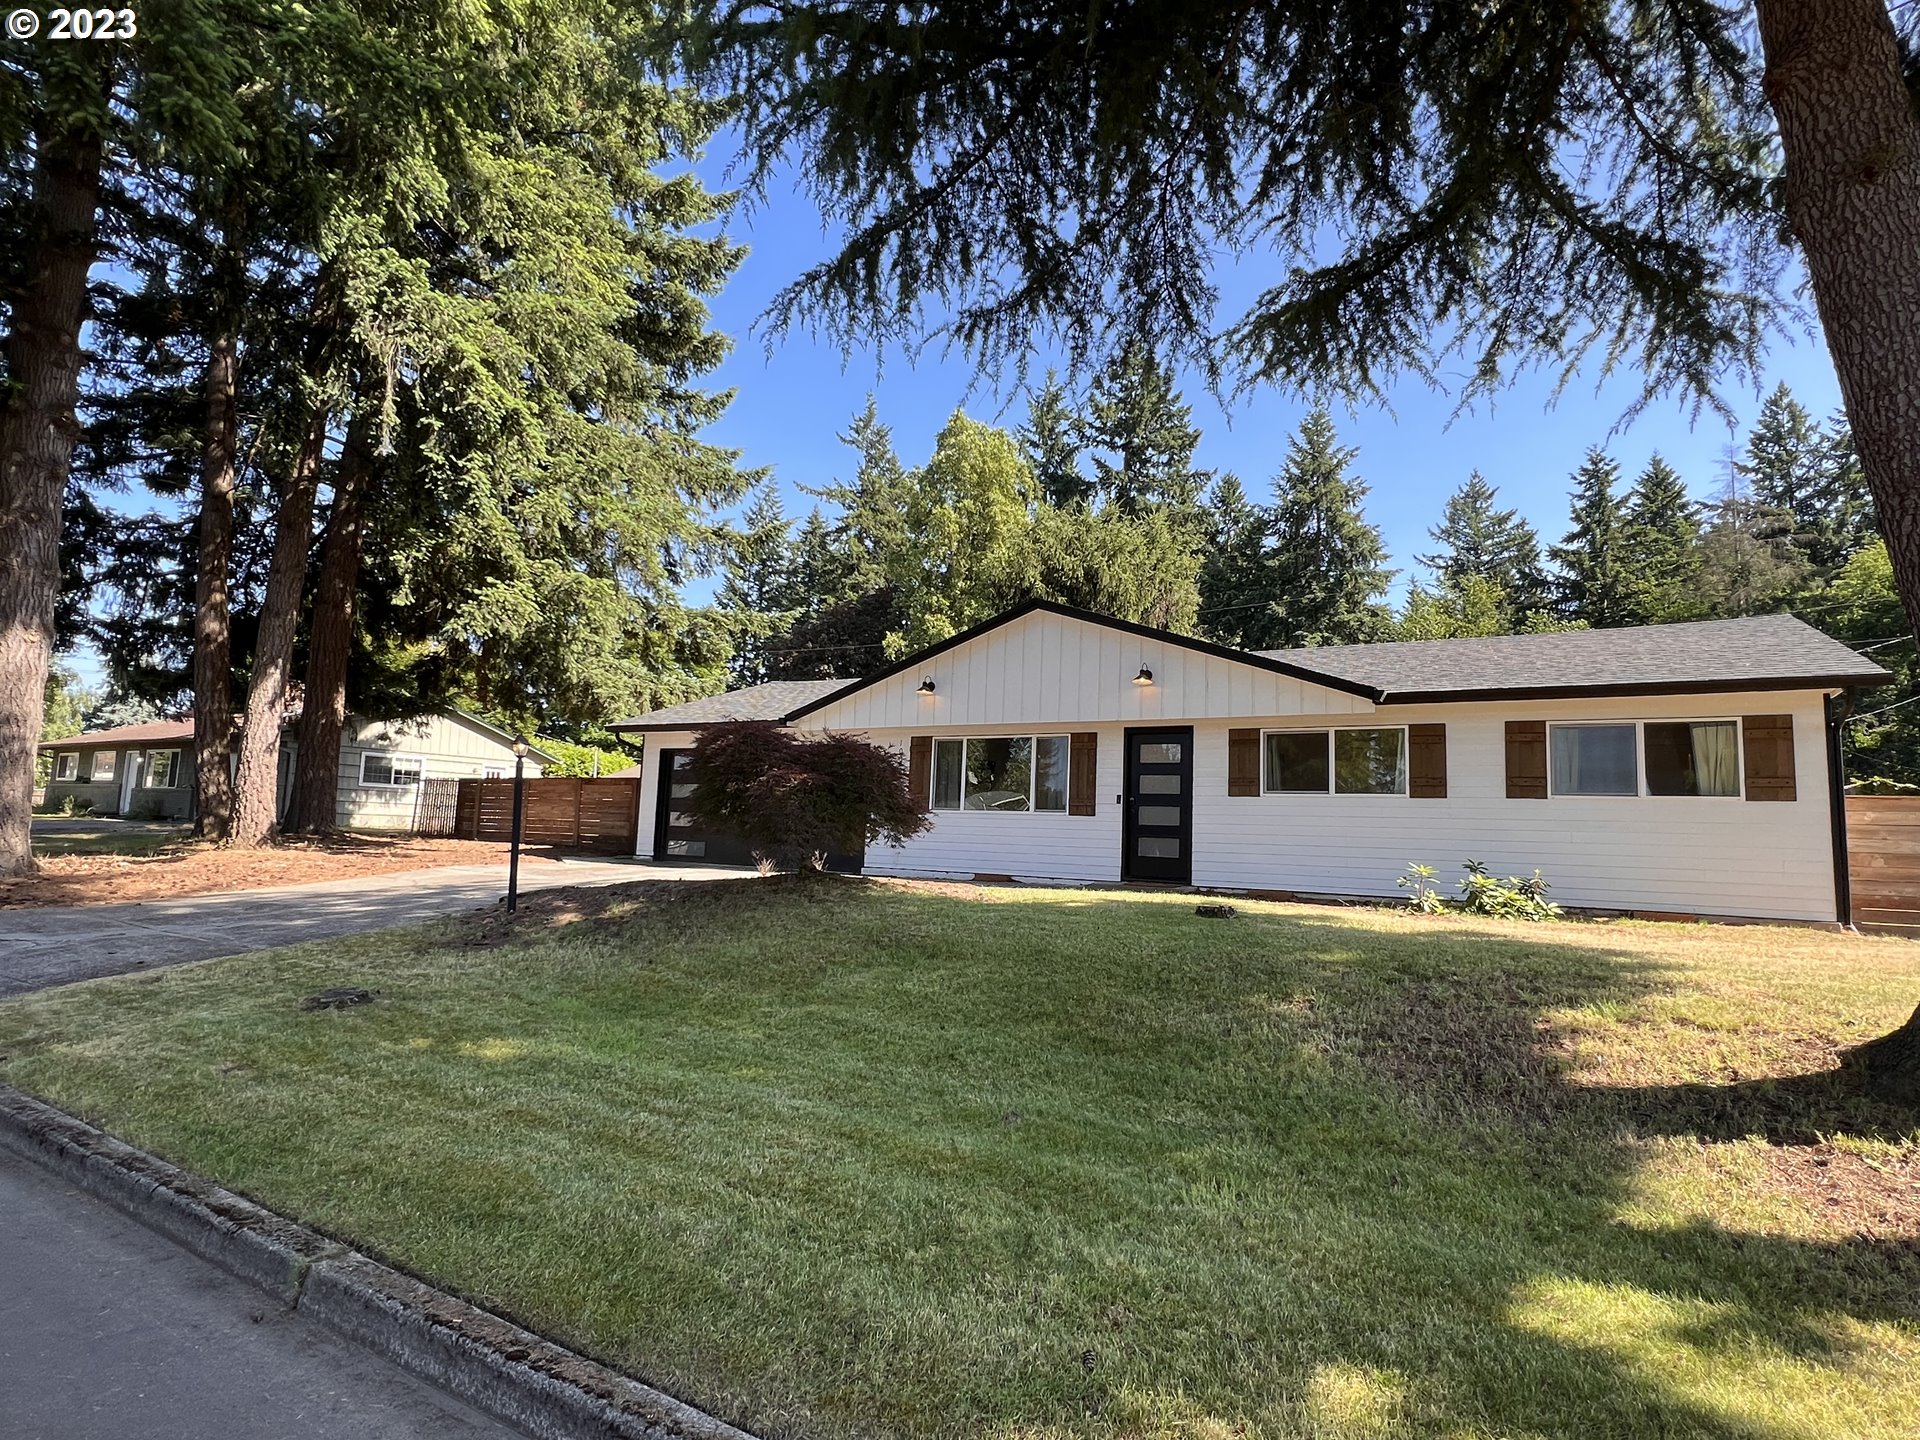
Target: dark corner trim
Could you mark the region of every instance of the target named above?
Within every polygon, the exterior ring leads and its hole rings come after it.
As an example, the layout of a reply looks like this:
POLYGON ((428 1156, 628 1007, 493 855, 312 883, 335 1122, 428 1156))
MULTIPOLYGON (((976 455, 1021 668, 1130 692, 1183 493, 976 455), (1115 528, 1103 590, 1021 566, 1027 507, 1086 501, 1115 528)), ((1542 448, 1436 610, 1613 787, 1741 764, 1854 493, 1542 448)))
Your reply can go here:
POLYGON ((1837 923, 1843 926, 1852 926, 1849 847, 1847 832, 1844 744, 1844 725, 1853 707, 1851 694, 1844 691, 1826 698, 1825 705, 1831 838, 1837 923))

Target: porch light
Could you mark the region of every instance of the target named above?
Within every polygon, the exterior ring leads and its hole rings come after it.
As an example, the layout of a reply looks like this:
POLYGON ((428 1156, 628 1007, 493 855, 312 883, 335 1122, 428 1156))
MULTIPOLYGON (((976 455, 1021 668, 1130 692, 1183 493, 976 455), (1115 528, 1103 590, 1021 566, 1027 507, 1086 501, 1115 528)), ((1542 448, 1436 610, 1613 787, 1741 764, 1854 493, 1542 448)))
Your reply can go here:
POLYGON ((936 690, 936 684, 932 677, 924 677, 917 688, 917 693, 923 695, 933 695, 936 690))
POLYGON ((1151 686, 1154 682, 1153 671, 1143 664, 1131 683, 1137 686, 1151 686))

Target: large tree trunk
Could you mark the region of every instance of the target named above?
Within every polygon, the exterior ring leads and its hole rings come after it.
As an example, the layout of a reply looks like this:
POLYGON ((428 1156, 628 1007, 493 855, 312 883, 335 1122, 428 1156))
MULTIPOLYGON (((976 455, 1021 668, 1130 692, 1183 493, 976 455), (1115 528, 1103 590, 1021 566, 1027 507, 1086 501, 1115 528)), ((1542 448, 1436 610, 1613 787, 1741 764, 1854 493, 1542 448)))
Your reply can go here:
POLYGON ((9 386, 0 413, 0 874, 26 874, 34 868, 30 839, 31 795, 53 645, 61 510, 78 423, 75 414, 82 360, 78 339, 87 309, 86 284, 97 254, 97 219, 102 151, 97 135, 51 128, 38 135, 30 207, 37 230, 31 269, 15 298, 7 350, 9 386))
POLYGON ((249 848, 265 843, 276 830, 280 739, 301 602, 307 575, 315 495, 330 411, 326 402, 316 401, 292 468, 280 487, 275 522, 275 538, 255 649, 245 717, 240 731, 233 814, 229 843, 249 848))
POLYGON ((206 411, 201 472, 193 663, 194 729, 197 758, 197 825, 201 836, 224 842, 230 828, 234 781, 229 767, 234 738, 230 617, 230 577, 238 436, 237 358, 235 337, 230 331, 214 337, 205 374, 206 411))
MULTIPOLYGON (((1920 150, 1920 130, 1901 73, 1899 48, 1884 0, 1755 0, 1765 61, 1764 91, 1778 121, 1785 163, 1784 196, 1788 217, 1804 254, 1819 316, 1838 376, 1848 420, 1876 505, 1904 608, 1920 634, 1920 385, 1920 150)), ((1920 1017, 1920 1010, 1901 1030, 1871 1048, 1874 1063, 1861 1066, 1873 1088, 1890 1095, 1920 1095, 1920 1017)))
POLYGON ((336 828, 339 759, 346 713, 347 672, 352 646, 355 601, 362 554, 365 496, 372 470, 368 415, 364 406, 349 425, 341 456, 312 609, 302 715, 298 731, 296 770, 286 829, 301 831, 330 831, 336 828))

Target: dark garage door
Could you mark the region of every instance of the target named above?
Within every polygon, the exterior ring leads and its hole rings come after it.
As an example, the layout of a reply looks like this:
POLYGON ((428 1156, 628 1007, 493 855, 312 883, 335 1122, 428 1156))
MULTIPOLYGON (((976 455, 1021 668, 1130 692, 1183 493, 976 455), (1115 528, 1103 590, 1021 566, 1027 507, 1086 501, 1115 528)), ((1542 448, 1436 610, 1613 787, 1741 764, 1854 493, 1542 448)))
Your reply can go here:
MULTIPOLYGON (((755 857, 744 843, 730 834, 697 827, 683 807, 684 801, 693 794, 697 783, 690 749, 659 751, 659 762, 664 768, 664 778, 658 793, 654 849, 655 860, 718 865, 753 865, 755 857)), ((864 861, 864 853, 855 855, 829 854, 826 867, 836 871, 859 873, 864 861)))

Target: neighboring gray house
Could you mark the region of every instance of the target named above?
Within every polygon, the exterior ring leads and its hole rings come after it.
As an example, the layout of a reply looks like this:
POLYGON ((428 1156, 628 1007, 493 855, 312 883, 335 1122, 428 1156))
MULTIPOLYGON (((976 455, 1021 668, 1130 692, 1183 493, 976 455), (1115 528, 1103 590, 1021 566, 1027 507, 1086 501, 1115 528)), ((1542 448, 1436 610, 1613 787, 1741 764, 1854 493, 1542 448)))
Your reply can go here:
MULTIPOLYGON (((407 720, 377 721, 350 715, 343 733, 335 818, 340 828, 373 831, 411 831, 420 823, 428 782, 512 776, 514 736, 474 716, 451 710, 407 720)), ((191 819, 194 812, 196 766, 191 719, 177 719, 116 728, 40 743, 40 753, 51 756, 52 766, 42 806, 57 809, 68 796, 94 814, 149 819, 191 819)), ((279 800, 284 808, 292 777, 296 748, 291 719, 281 741, 279 800)), ((536 778, 552 757, 530 748, 525 774, 536 778)))

